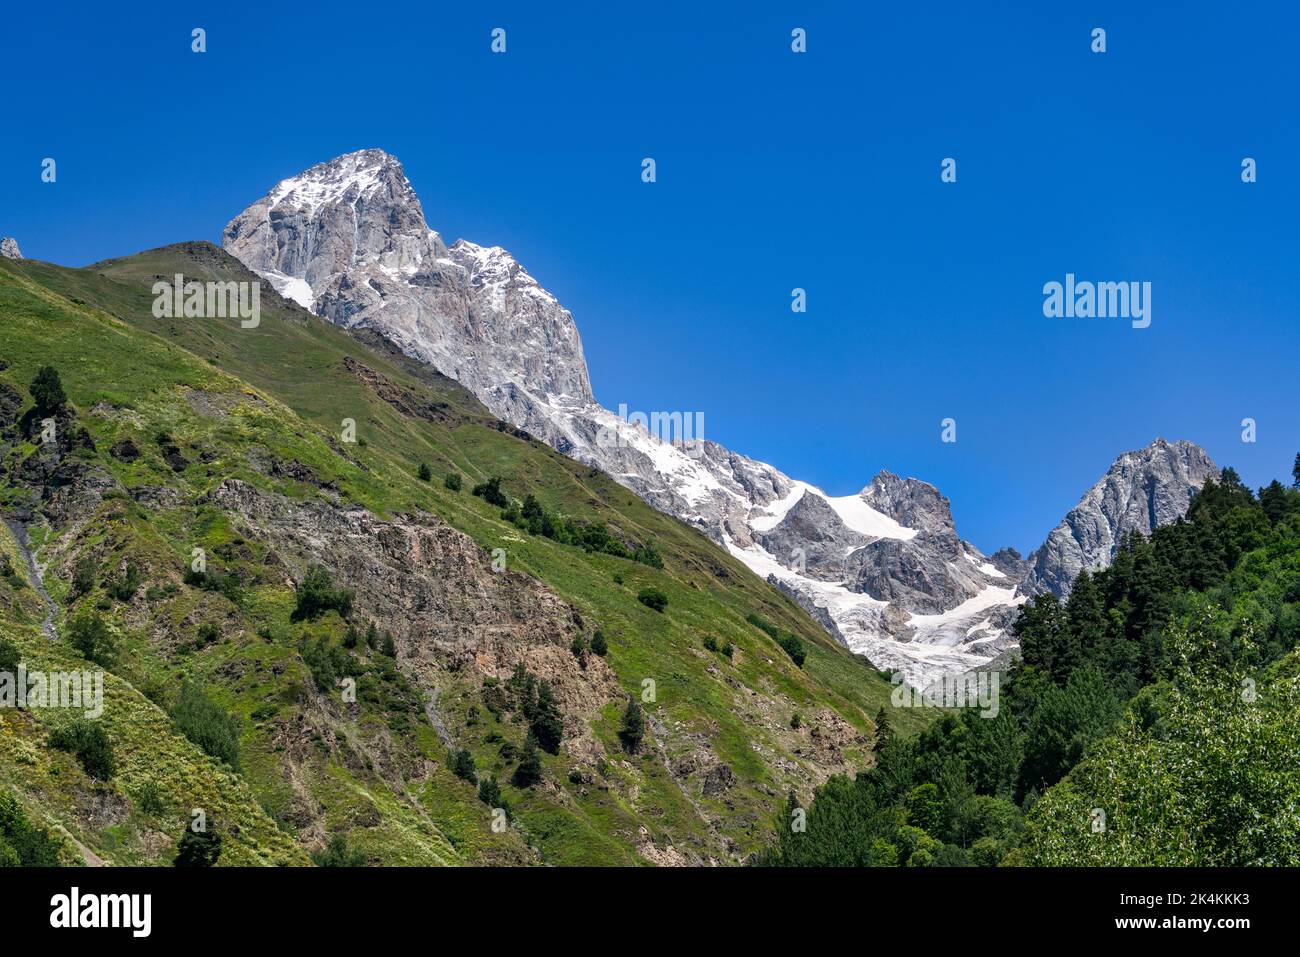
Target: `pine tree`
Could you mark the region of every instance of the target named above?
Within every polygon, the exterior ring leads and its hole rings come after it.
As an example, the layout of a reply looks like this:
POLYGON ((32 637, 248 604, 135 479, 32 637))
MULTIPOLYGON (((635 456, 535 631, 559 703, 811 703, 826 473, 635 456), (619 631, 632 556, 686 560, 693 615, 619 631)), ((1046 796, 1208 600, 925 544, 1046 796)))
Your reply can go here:
POLYGON ((513 781, 516 786, 522 788, 530 788, 542 780, 543 768, 536 739, 530 730, 526 738, 520 762, 515 772, 513 781))
POLYGON ((541 748, 551 754, 558 754, 563 732, 563 720, 555 700, 551 686, 547 681, 541 681, 537 690, 537 697, 531 718, 530 729, 541 748))
POLYGON ((645 719, 643 710, 636 697, 630 697, 622 719, 620 734, 625 750, 629 753, 636 753, 640 748, 643 740, 645 728, 645 719))
POLYGON ((213 867, 217 862, 221 853, 221 837, 215 830, 210 828, 198 832, 188 827, 178 844, 178 852, 173 866, 180 867, 213 867))
POLYGON ((468 750, 463 748, 454 752, 451 757, 450 766, 455 776, 471 783, 475 783, 477 778, 474 759, 468 750))
POLYGON ((1299 489, 1300 489, 1300 453, 1297 453, 1292 472, 1293 478, 1293 487, 1299 489))
POLYGON ((879 710, 875 718, 876 729, 874 739, 874 750, 880 751, 890 742, 894 733, 890 719, 883 705, 879 710))
POLYGON ((603 657, 606 655, 608 650, 607 641, 602 631, 597 630, 591 639, 590 649, 593 654, 603 657))
POLYGON ((427 482, 431 481, 432 473, 427 463, 421 462, 418 469, 418 478, 422 481, 427 482))
POLYGON ((63 410, 66 405, 67 400, 58 371, 49 365, 40 368, 28 389, 35 402, 35 410, 37 417, 42 418, 52 416, 63 410))

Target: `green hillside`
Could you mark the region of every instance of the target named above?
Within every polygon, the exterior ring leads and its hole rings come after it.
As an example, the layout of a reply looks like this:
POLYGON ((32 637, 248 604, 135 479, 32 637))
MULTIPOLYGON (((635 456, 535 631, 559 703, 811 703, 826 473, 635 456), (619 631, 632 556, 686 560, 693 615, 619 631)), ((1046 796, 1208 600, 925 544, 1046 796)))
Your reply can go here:
MULTIPOLYGON (((28 662, 79 660, 69 641, 102 625, 111 647, 103 726, 116 758, 116 774, 97 780, 49 739, 66 715, 48 711, 0 712, 0 773, 32 823, 66 837, 65 858, 169 864, 191 808, 207 808, 223 841, 221 863, 301 863, 333 841, 332 861, 358 853, 370 864, 739 862, 770 842, 769 821, 787 795, 871 763, 872 720, 891 688, 868 664, 836 644, 796 606, 696 531, 648 507, 629 491, 497 420, 463 388, 369 334, 350 334, 267 292, 256 330, 227 319, 154 319, 150 287, 158 278, 255 279, 218 248, 195 242, 76 270, 37 262, 0 260, 0 423, 4 516, 26 529, 53 606, 57 643, 40 634, 46 610, 14 534, 3 543, 13 577, 0 582, 0 629, 28 662), (620 732, 627 701, 653 681, 641 747, 629 748, 620 732), (56 370, 67 401, 49 416, 33 409, 32 382, 46 365, 56 370), (548 724, 563 723, 564 743, 540 754, 541 780, 526 781, 530 736, 546 744, 548 724), (470 490, 494 477, 513 505, 507 514, 470 490), (473 781, 493 776, 501 790, 480 800, 473 781), (649 588, 668 600, 661 612, 637 598, 649 588), (511 826, 493 829, 493 806, 508 806, 511 826), (56 441, 41 442, 40 418, 56 421, 56 441), (771 634, 807 652, 801 667, 771 634), (207 557, 203 573, 190 566, 196 547, 207 557)), ((920 729, 928 712, 899 712, 902 730, 920 729)))

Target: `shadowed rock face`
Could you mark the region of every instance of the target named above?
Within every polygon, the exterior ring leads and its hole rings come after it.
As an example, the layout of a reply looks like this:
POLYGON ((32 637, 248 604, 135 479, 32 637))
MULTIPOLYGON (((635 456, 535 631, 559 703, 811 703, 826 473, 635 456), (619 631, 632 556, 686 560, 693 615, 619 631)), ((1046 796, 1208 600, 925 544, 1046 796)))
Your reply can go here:
POLYGON ((1134 530, 1148 536, 1155 527, 1176 521, 1185 514, 1191 498, 1218 469, 1203 449, 1187 441, 1168 442, 1160 438, 1144 449, 1128 452, 1119 457, 1099 482, 1091 487, 1029 559, 1030 569, 1017 591, 1029 595, 1046 591, 1065 596, 1080 570, 1108 567, 1125 536, 1134 530))

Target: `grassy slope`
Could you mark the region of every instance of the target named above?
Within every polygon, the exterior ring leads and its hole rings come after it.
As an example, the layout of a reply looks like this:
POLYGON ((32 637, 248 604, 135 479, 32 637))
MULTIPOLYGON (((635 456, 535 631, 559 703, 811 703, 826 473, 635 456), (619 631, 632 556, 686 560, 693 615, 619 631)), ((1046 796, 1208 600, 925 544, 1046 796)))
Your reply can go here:
MULTIPOLYGON (((265 486, 267 478, 244 468, 234 450, 256 441, 284 460, 296 458, 337 483, 344 496, 382 514, 426 508, 490 548, 506 547, 512 567, 531 572, 601 625, 611 642, 610 662, 629 691, 654 677, 659 699, 651 710, 666 726, 669 753, 693 731, 705 735, 740 779, 726 801, 684 795, 657 759, 610 764, 612 789, 573 789, 556 796, 511 792, 524 833, 549 861, 627 862, 635 824, 648 824, 655 842, 691 841, 714 847, 691 800, 736 825, 728 834, 741 852, 753 849, 783 787, 808 785, 801 772, 779 778, 771 770, 775 754, 799 761, 786 728, 789 712, 771 716, 773 727, 758 727, 732 686, 757 689, 807 716, 827 706, 864 731, 890 691, 874 671, 836 645, 795 606, 694 530, 653 510, 616 483, 532 441, 501 433, 494 417, 457 384, 377 343, 367 343, 280 301, 264 302, 262 327, 250 331, 224 320, 155 320, 149 311, 153 278, 181 271, 194 278, 248 278, 233 260, 207 244, 186 244, 76 271, 32 262, 2 266, 0 288, 12 382, 24 384, 45 361, 60 367, 73 404, 85 411, 102 401, 132 410, 191 446, 230 451, 203 471, 193 465, 184 478, 194 492, 232 475, 265 486), (515 498, 531 490, 547 504, 580 518, 599 518, 636 540, 655 539, 667 562, 663 571, 531 538, 506 525, 479 499, 413 478, 422 460, 438 475, 455 468, 471 482, 498 473, 515 498), (218 422, 195 414, 176 392, 181 385, 238 396, 253 387, 266 399, 218 422), (342 367, 349 355, 435 411, 432 421, 403 415, 342 367), (770 640, 743 620, 751 610, 802 636, 810 651, 805 669, 799 671, 770 640), (671 598, 667 615, 658 615, 634 601, 638 589, 652 583, 671 598), (734 642, 739 651, 734 664, 700 650, 700 637, 707 633, 734 642), (330 447, 343 418, 355 418, 362 445, 330 447), (9 317, 20 302, 33 314, 25 339, 9 317), (31 288, 18 277, 33 280, 57 296, 31 288)), ((495 836, 485 836, 481 810, 441 769, 419 789, 423 808, 436 824, 412 820, 367 837, 372 854, 388 860, 410 831, 426 831, 428 857, 447 857, 444 843, 460 844, 469 860, 492 852, 495 836)), ((225 689, 225 701, 247 717, 272 689, 223 683, 218 672, 253 658, 259 672, 302 669, 290 644, 247 640, 223 643, 194 656, 185 664, 225 689)), ((123 502, 124 549, 156 549, 178 562, 195 530, 178 514, 175 528, 123 502)), ((245 774, 268 806, 284 798, 274 753, 250 721, 245 774)), ((493 725, 466 728, 467 697, 449 694, 453 729, 485 770, 494 768, 495 752, 480 739, 493 725)), ((251 636, 260 622, 287 620, 288 594, 268 584, 244 613, 251 636)), ((127 486, 169 481, 166 470, 143 459, 129 466, 106 462, 127 486)), ((161 681, 175 665, 142 635, 134 643, 141 670, 161 681)), ((116 438, 117 420, 82 417, 101 449, 116 438)), ((615 751, 616 712, 594 730, 615 751)), ((317 768, 314 790, 339 777, 336 766, 317 768)), ((389 801, 381 816, 402 819, 401 801, 389 801)), ((435 741, 418 744, 433 759, 441 758, 435 741)), ((564 756, 549 763, 563 785, 564 756)), ((313 490, 284 482, 281 489, 308 496, 313 490)), ((344 773, 343 792, 363 787, 344 773)))

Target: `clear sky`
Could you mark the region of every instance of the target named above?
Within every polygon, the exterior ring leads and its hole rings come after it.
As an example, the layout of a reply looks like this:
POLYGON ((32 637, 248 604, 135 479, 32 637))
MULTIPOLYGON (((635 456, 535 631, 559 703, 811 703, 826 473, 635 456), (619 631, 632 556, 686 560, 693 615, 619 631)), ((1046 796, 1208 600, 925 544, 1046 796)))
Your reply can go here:
POLYGON ((379 146, 401 158, 432 226, 445 236, 505 246, 572 311, 582 333, 596 395, 608 407, 705 412, 705 435, 840 495, 859 489, 881 468, 930 480, 952 499, 959 532, 987 551, 1009 544, 1030 551, 1119 453, 1160 437, 1196 440, 1255 486, 1287 475, 1300 444, 1300 333, 1297 329, 1299 16, 1293 3, 718 4, 657 2, 645 4, 8 4, 0 37, 5 119, 0 137, 0 235, 15 235, 27 256, 75 266, 184 239, 218 239, 225 223, 279 179, 349 150, 379 146), (1120 319, 1044 318, 1042 285, 1070 272, 1086 280, 1151 282, 1152 325, 1139 331, 1120 319), (207 53, 191 53, 191 28, 207 29, 207 53), (1241 183, 1241 160, 1257 159, 1258 183, 1241 183), (507 53, 490 53, 492 28, 506 28, 507 53), (807 29, 807 54, 790 51, 792 28, 807 29), (940 182, 942 158, 957 159, 957 183, 940 182), (807 289, 808 312, 791 313, 792 288, 807 289), (940 421, 957 420, 957 443, 940 443, 940 421), (1092 28, 1106 28, 1107 53, 1090 52, 1092 28), (641 183, 641 159, 656 159, 658 182, 641 183), (57 159, 57 183, 41 183, 43 158, 57 159), (1257 443, 1240 441, 1244 417, 1257 420, 1257 443))

